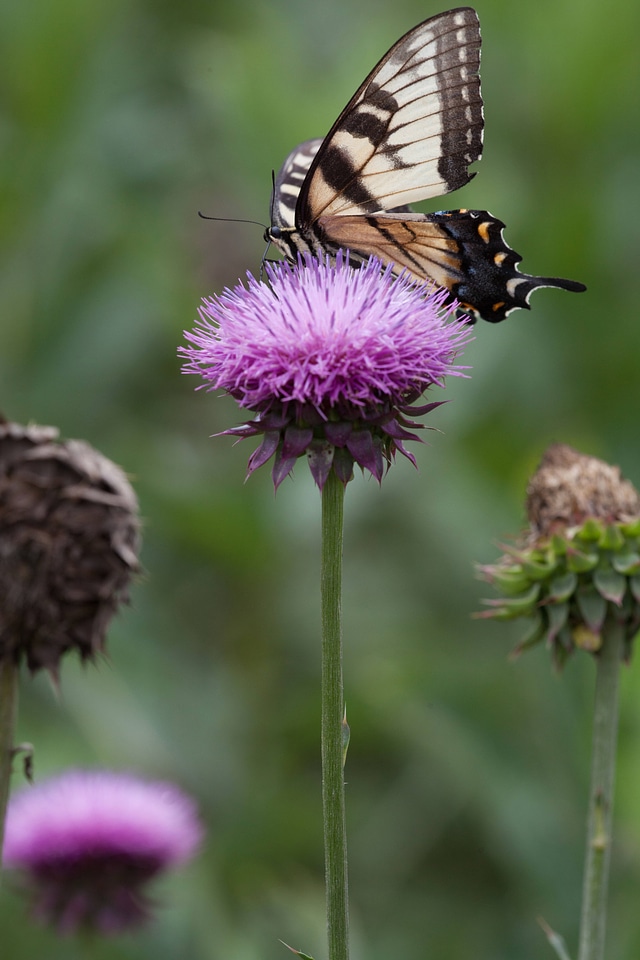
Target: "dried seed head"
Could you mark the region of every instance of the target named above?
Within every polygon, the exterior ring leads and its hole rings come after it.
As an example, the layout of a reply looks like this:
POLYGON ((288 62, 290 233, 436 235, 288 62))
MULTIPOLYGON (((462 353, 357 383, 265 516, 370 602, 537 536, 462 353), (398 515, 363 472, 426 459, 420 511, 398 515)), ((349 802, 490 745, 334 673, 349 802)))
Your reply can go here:
POLYGON ((83 660, 90 660, 103 649, 106 629, 119 604, 128 600, 128 587, 132 574, 138 569, 139 531, 138 508, 135 495, 122 470, 83 441, 59 442, 56 428, 36 426, 26 427, 0 420, 0 597, 0 658, 11 658, 16 662, 25 661, 32 672, 45 667, 56 677, 61 656, 75 648, 83 660))
POLYGON ((606 523, 628 521, 640 515, 640 496, 631 483, 623 479, 619 467, 610 465, 599 459, 583 454, 564 444, 553 444, 546 451, 536 472, 528 484, 526 505, 528 517, 535 535, 550 534, 560 529, 580 525, 588 518, 600 519, 606 523))

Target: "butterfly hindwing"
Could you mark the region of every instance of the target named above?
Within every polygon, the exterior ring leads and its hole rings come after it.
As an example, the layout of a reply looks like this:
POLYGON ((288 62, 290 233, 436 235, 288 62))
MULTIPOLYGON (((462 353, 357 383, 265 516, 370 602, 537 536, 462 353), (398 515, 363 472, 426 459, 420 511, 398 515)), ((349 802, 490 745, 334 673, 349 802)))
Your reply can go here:
POLYGON ((558 278, 535 277, 519 273, 516 266, 523 258, 505 243, 502 233, 505 224, 485 211, 462 210, 430 214, 394 213, 319 218, 316 228, 323 249, 332 254, 340 248, 349 250, 351 263, 362 262, 373 255, 386 264, 391 264, 396 272, 406 270, 418 280, 430 279, 438 286, 446 289, 460 303, 461 311, 473 319, 482 318, 490 322, 500 322, 515 308, 529 308, 529 296, 537 287, 552 286, 578 292, 585 288, 582 284, 558 278), (324 235, 325 221, 328 229, 324 235))
POLYGON ((505 224, 485 211, 460 210, 427 215, 433 224, 437 224, 456 247, 457 275, 453 272, 442 285, 447 287, 461 305, 462 310, 475 319, 479 317, 490 322, 499 322, 516 308, 530 308, 529 299, 532 292, 539 287, 554 287, 573 292, 582 292, 587 288, 580 282, 555 277, 538 277, 521 273, 516 266, 523 258, 505 242, 503 235, 505 224))
POLYGON ((470 181, 469 165, 482 156, 483 115, 479 76, 480 32, 476 11, 464 6, 428 19, 401 38, 374 68, 324 138, 303 142, 287 157, 276 179, 272 204, 272 224, 266 235, 291 260, 300 252, 334 255, 338 249, 347 249, 354 266, 374 255, 398 271, 407 270, 420 280, 429 279, 459 301, 470 318, 498 322, 517 307, 527 307, 531 291, 543 285, 578 291, 585 289, 581 283, 555 278, 540 278, 518 273, 517 265, 522 258, 505 243, 502 234, 504 224, 486 212, 463 210, 432 214, 413 213, 407 204, 447 193, 470 181))

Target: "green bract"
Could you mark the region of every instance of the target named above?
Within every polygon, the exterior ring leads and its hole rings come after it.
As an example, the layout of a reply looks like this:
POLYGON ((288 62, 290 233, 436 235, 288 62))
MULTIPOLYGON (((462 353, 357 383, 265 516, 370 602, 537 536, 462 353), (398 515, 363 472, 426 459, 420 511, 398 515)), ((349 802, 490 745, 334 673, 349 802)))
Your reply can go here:
POLYGON ((527 619, 529 624, 525 635, 514 651, 516 655, 544 640, 551 649, 556 666, 561 667, 571 652, 578 648, 594 653, 600 649, 604 624, 607 618, 613 618, 625 627, 626 659, 630 656, 632 642, 640 627, 640 521, 608 523, 589 517, 582 524, 520 549, 510 550, 497 564, 478 567, 480 575, 502 594, 501 598, 484 601, 490 608, 477 616, 500 620, 527 619))

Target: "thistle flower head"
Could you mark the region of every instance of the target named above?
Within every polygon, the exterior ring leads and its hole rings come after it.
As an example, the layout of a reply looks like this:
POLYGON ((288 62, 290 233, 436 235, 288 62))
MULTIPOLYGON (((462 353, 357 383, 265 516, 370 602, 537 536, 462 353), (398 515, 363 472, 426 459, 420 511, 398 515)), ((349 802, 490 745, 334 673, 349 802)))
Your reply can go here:
POLYGON ((623 626, 626 638, 626 657, 630 656, 632 642, 640 627, 640 496, 631 483, 623 479, 618 468, 561 444, 554 444, 548 449, 528 486, 527 505, 530 526, 519 547, 510 549, 496 564, 479 567, 480 576, 492 584, 503 596, 485 603, 491 608, 478 616, 500 620, 527 618, 530 626, 516 653, 545 640, 552 651, 555 664, 560 668, 570 653, 577 647, 596 654, 601 647, 606 623, 612 618, 623 626))
POLYGON ((25 660, 32 672, 45 667, 55 678, 61 657, 74 648, 84 661, 92 659, 103 646, 107 625, 120 604, 127 600, 130 577, 138 569, 139 529, 137 499, 122 470, 87 444, 72 440, 60 443, 56 428, 35 426, 25 427, 0 419, 0 634, 0 659, 25 660))
POLYGON ((291 471, 297 459, 306 453, 315 482, 321 489, 331 469, 346 484, 356 462, 379 480, 397 451, 415 462, 403 442, 419 439, 412 431, 422 426, 406 418, 425 414, 439 403, 412 406, 430 385, 443 386, 446 375, 459 375, 463 371, 453 361, 470 338, 469 326, 452 319, 456 306, 445 305, 446 293, 393 276, 373 259, 357 271, 340 252, 334 264, 307 257, 295 264, 281 263, 265 265, 269 285, 248 276, 248 283, 204 301, 197 328, 184 334, 190 345, 179 349, 186 360, 183 370, 203 377, 206 388, 225 391, 256 417, 223 433, 239 437, 262 436, 262 443, 249 460, 248 474, 275 455, 273 477, 276 488, 291 471))
POLYGON ((72 771, 17 794, 9 803, 2 866, 19 874, 32 901, 35 916, 65 933, 87 928, 107 935, 140 924, 148 918, 151 906, 144 889, 153 877, 191 857, 199 845, 203 834, 192 801, 172 784, 143 781, 133 776, 103 771, 72 771))

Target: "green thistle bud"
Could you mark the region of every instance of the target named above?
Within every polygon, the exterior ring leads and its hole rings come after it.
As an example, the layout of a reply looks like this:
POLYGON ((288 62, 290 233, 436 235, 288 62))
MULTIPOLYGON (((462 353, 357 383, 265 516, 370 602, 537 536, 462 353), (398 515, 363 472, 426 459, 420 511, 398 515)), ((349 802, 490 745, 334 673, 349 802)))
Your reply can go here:
POLYGON ((630 656, 631 644, 640 627, 640 496, 631 483, 622 478, 619 469, 592 457, 581 454, 566 445, 554 444, 546 452, 528 487, 526 504, 530 527, 517 549, 508 549, 496 564, 478 567, 480 577, 493 585, 503 596, 485 602, 489 609, 476 616, 500 620, 526 618, 530 626, 513 653, 518 654, 544 640, 552 651, 555 664, 560 667, 575 648, 595 653, 600 649, 605 622, 610 618, 623 625, 626 641, 626 659, 630 656))

